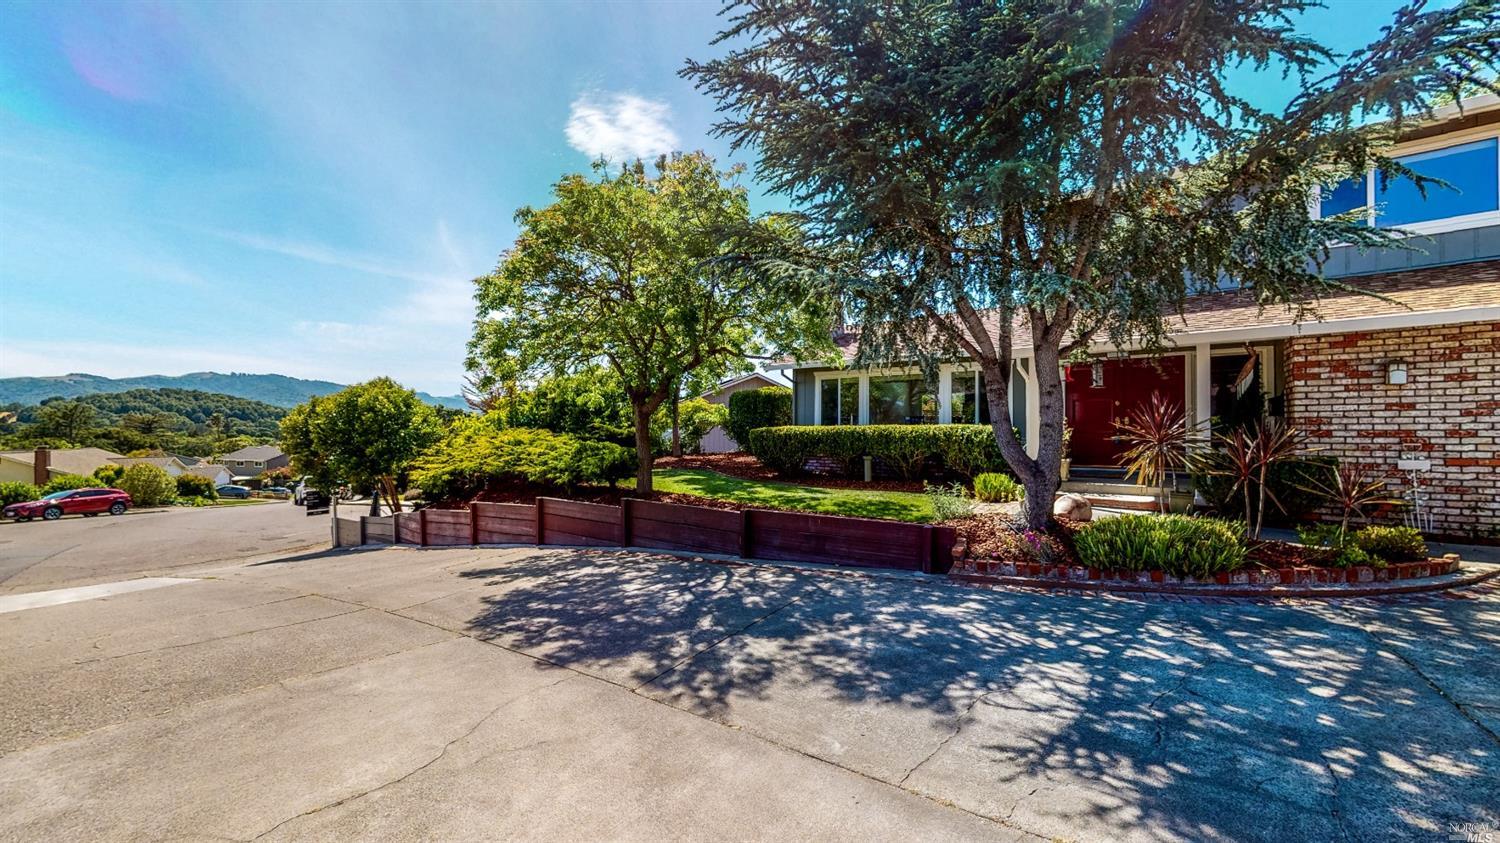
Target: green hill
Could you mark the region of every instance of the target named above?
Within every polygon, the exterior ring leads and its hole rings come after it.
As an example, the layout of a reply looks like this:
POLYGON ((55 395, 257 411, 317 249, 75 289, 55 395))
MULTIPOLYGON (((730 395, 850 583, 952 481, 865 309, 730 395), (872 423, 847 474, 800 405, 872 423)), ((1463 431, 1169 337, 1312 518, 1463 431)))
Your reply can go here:
MULTIPOLYGON (((225 395, 283 407, 295 406, 313 396, 329 394, 343 389, 344 385, 326 381, 301 379, 277 374, 262 374, 198 372, 179 376, 152 375, 115 379, 80 373, 49 377, 20 377, 0 379, 0 405, 13 404, 34 405, 53 397, 71 398, 144 389, 190 390, 225 395)), ((434 405, 461 408, 467 407, 460 396, 435 396, 418 392, 419 398, 434 405)))

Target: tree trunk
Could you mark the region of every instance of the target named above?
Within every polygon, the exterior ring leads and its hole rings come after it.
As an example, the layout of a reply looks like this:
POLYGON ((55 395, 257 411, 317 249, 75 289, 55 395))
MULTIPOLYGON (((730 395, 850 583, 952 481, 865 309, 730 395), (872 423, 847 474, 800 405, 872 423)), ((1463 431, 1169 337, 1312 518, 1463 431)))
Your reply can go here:
POLYGON ((647 404, 633 404, 636 449, 638 462, 636 485, 636 492, 644 497, 652 492, 653 444, 650 431, 650 421, 654 407, 647 404))
POLYGON ((679 413, 680 405, 679 387, 675 384, 671 400, 671 452, 674 457, 682 457, 682 446, 680 432, 680 417, 679 413))
POLYGON ((394 513, 402 512, 402 507, 400 495, 396 485, 394 477, 387 475, 381 477, 380 481, 383 485, 387 498, 390 502, 394 513))
POLYGON ((1039 433, 1037 454, 1033 462, 1034 469, 1031 476, 1021 478, 1027 492, 1023 512, 1028 528, 1039 531, 1047 530, 1053 525, 1052 514, 1054 501, 1061 485, 1062 436, 1065 424, 1065 411, 1059 353, 1056 348, 1049 348, 1038 342, 1034 347, 1033 366, 1039 389, 1039 433))

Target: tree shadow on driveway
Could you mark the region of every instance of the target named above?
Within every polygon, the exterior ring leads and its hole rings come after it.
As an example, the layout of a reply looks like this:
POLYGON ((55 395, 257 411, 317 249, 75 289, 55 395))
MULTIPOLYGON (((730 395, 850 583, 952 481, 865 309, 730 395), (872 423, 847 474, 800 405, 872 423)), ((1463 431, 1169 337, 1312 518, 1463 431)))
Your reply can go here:
POLYGON ((1499 745, 1343 610, 1322 604, 1175 603, 1110 597, 985 591, 903 581, 818 576, 773 568, 700 564, 648 554, 550 551, 463 575, 484 581, 483 611, 469 622, 474 635, 618 682, 663 702, 758 734, 781 744, 1043 835, 1074 839, 1290 840, 1431 837, 1458 823, 1500 824, 1495 805, 1499 745))

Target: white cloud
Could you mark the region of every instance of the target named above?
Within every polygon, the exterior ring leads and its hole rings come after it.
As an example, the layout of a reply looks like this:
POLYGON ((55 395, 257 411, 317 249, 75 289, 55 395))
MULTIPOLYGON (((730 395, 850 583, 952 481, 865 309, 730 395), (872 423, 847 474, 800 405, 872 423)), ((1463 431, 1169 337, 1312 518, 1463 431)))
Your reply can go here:
POLYGON ((573 101, 565 135, 570 145, 591 157, 602 156, 614 161, 642 158, 647 159, 679 149, 679 138, 670 125, 670 108, 665 102, 650 100, 628 93, 587 93, 573 101))

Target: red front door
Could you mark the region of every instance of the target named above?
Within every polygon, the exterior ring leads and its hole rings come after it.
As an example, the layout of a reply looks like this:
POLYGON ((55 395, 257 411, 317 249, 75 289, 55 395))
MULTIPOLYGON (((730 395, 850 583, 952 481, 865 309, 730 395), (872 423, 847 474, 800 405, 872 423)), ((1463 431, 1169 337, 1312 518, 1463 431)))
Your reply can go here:
POLYGON ((1148 402, 1153 392, 1158 392, 1178 406, 1182 405, 1185 386, 1185 365, 1183 356, 1169 356, 1156 359, 1132 359, 1099 361, 1102 369, 1096 379, 1093 363, 1076 364, 1068 368, 1066 390, 1067 420, 1072 429, 1070 454, 1074 466, 1119 466, 1119 455, 1127 448, 1116 436, 1114 422, 1125 418, 1137 407, 1148 402))

